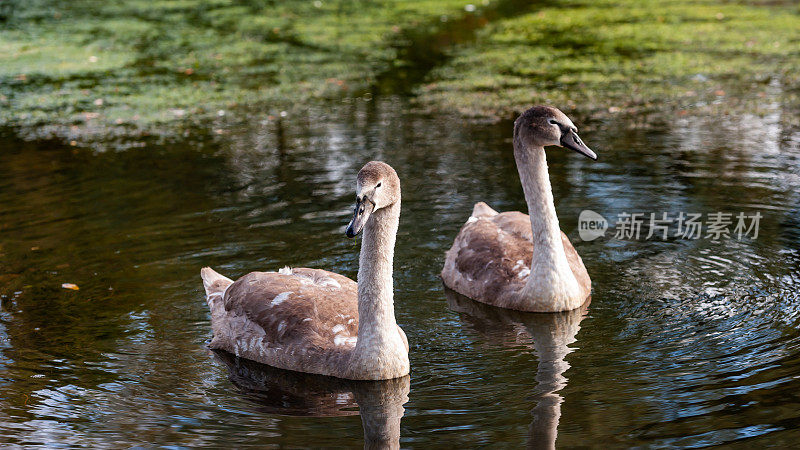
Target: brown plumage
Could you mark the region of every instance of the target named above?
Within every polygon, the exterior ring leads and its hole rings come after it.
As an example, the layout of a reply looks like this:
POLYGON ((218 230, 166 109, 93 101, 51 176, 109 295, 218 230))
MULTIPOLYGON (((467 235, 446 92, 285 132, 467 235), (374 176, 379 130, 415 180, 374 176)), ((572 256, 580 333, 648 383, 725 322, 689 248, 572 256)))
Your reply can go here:
MULTIPOLYGON (((522 311, 529 310, 517 293, 523 289, 528 280, 532 259, 535 249, 532 239, 531 224, 529 216, 518 211, 498 213, 482 202, 475 205, 472 218, 463 226, 450 250, 446 254, 446 263, 444 273, 457 275, 446 277, 452 283, 447 286, 457 292, 470 292, 470 298, 492 305, 522 311), (452 262, 453 266, 447 267, 452 262)), ((565 234, 561 232, 562 243, 571 269, 581 288, 583 299, 588 298, 591 288, 591 282, 582 260, 575 250, 565 234)))
MULTIPOLYGON (((224 298, 211 300, 221 301, 226 321, 214 325, 214 337, 210 343, 211 348, 223 349, 242 357, 281 368, 314 373, 321 371, 323 365, 333 363, 342 357, 343 351, 354 346, 358 328, 357 287, 355 282, 346 277, 319 269, 297 268, 287 269, 276 272, 252 272, 230 284, 224 292, 224 298)), ((210 268, 205 268, 203 272, 204 278, 209 275, 210 268)))
POLYGON ((580 257, 558 226, 546 164, 544 145, 566 146, 592 158, 597 157, 577 136, 576 128, 564 114, 552 107, 540 106, 526 111, 514 124, 514 152, 530 215, 519 212, 498 213, 483 202, 476 204, 472 214, 457 236, 451 249, 447 251, 444 267, 441 276, 446 286, 472 299, 495 306, 524 311, 549 312, 570 310, 579 307, 591 293, 591 281, 580 257))
POLYGON ((364 166, 359 174, 357 185, 358 204, 348 234, 356 222, 358 230, 365 229, 360 259, 359 284, 346 277, 320 269, 284 268, 277 272, 252 272, 233 282, 209 268, 204 268, 201 272, 212 317, 213 338, 210 347, 279 368, 351 379, 390 379, 408 374, 408 344, 405 334, 397 325, 394 318, 392 287, 392 259, 399 216, 400 190, 399 180, 393 169, 384 163, 372 162, 364 166))

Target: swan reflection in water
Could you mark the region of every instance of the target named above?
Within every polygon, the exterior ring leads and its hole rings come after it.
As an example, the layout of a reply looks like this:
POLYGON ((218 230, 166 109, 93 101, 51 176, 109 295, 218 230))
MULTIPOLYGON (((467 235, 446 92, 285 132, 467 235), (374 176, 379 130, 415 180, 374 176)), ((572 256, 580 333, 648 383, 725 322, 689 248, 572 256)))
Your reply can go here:
POLYGON ((588 310, 590 298, 579 308, 571 311, 555 313, 538 313, 522 312, 494 307, 474 301, 449 289, 445 289, 448 305, 450 309, 460 313, 462 324, 476 332, 491 342, 504 346, 515 347, 522 345, 532 347, 538 359, 536 379, 538 383, 534 392, 536 404, 532 411, 533 420, 529 428, 528 448, 555 448, 563 397, 557 392, 566 387, 568 380, 563 373, 571 367, 564 357, 573 350, 568 345, 575 342, 580 325, 588 310))
POLYGON ((403 405, 407 403, 410 386, 410 376, 378 381, 355 381, 279 369, 237 357, 227 352, 214 350, 215 357, 227 366, 230 380, 252 401, 259 405, 258 410, 272 414, 323 417, 355 415, 360 414, 364 431, 365 449, 399 449, 400 423, 405 411, 403 405))

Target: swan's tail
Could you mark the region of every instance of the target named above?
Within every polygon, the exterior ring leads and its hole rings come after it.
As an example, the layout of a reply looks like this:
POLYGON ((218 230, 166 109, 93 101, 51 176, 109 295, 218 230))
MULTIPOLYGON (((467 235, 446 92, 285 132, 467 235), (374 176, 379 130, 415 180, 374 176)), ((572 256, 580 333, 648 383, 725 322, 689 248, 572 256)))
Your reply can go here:
POLYGON ((473 211, 471 217, 479 218, 484 217, 490 217, 494 216, 498 214, 498 212, 491 208, 484 202, 479 202, 474 205, 473 211))
POLYGON ((218 298, 221 300, 226 290, 233 282, 232 280, 220 274, 208 267, 201 268, 201 276, 209 304, 210 304, 212 300, 218 298))

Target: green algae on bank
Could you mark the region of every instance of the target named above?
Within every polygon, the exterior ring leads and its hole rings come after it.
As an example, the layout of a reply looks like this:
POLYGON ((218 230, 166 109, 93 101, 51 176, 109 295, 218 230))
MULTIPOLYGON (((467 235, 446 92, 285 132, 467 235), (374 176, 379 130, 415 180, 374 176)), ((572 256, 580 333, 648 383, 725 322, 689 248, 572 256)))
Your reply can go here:
POLYGON ((164 133, 178 123, 205 121, 224 115, 226 110, 255 105, 266 115, 319 99, 340 98, 373 85, 376 75, 391 65, 397 49, 392 45, 402 29, 454 11, 463 11, 463 1, 297 1, 275 2, 270 1, 200 0, 162 1, 131 0, 111 2, 39 0, 30 2, 18 0, 4 3, 0 13, 0 123, 63 137, 130 133, 134 131, 164 133))
POLYGON ((368 92, 413 93, 422 109, 456 111, 467 116, 492 119, 509 118, 532 103, 547 102, 572 110, 602 114, 625 112, 647 122, 649 112, 682 110, 711 105, 717 112, 729 109, 746 110, 763 103, 763 97, 799 103, 800 10, 795 6, 679 0, 666 2, 623 0, 544 2, 530 4, 512 0, 464 0, 298 1, 238 0, 124 1, 115 3, 47 0, 13 1, 0 6, 0 126, 13 126, 27 137, 58 137, 79 142, 147 135, 178 136, 199 128, 222 133, 227 123, 243 115, 272 116, 323 101, 355 98, 368 92))
POLYGON ((555 3, 548 2, 522 15, 493 23, 478 32, 475 44, 455 49, 449 62, 433 70, 426 83, 416 90, 422 104, 432 109, 455 109, 466 115, 482 117, 509 117, 531 103, 546 102, 586 110, 620 111, 673 110, 691 105, 715 103, 729 94, 742 98, 763 96, 767 86, 780 86, 783 91, 797 90, 800 79, 800 10, 796 7, 739 4, 707 0, 701 1, 680 0, 662 1, 615 0, 587 1, 573 0, 555 3))

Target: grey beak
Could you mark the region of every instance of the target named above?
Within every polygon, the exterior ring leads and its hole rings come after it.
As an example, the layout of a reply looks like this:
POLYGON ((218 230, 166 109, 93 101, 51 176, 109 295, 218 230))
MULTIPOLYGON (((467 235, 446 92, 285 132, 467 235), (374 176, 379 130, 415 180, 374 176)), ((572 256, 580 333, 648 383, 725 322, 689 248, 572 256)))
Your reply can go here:
POLYGON ((362 230, 374 208, 374 204, 370 200, 365 197, 365 198, 357 200, 355 207, 353 218, 348 225, 345 232, 347 237, 352 238, 359 234, 362 230))
POLYGON ((576 132, 572 130, 569 130, 562 134, 560 142, 562 146, 573 150, 594 160, 597 160, 597 156, 580 138, 576 132))

